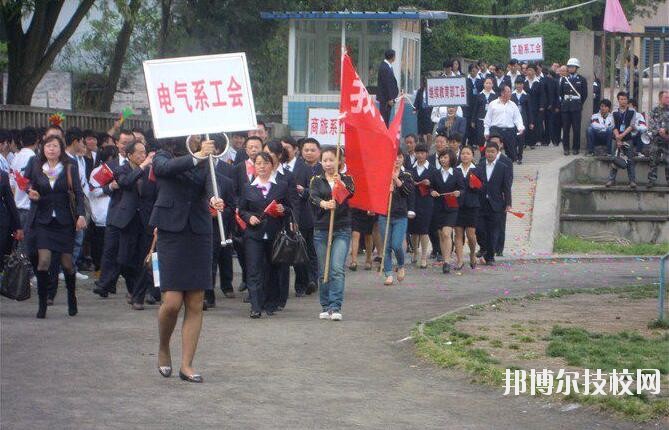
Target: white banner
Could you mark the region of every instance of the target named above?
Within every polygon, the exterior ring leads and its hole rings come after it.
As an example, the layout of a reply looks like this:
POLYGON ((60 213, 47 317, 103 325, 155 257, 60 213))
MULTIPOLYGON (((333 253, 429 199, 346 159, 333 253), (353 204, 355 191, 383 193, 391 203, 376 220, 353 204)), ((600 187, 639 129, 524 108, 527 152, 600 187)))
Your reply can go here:
POLYGON ((309 108, 308 113, 307 136, 318 140, 321 146, 337 146, 338 134, 340 123, 342 128, 341 143, 343 146, 345 142, 344 135, 344 123, 339 120, 340 113, 339 109, 325 108, 309 108))
POLYGON ((441 78, 433 78, 427 79, 427 97, 429 106, 462 106, 467 104, 466 77, 445 77, 441 78))
POLYGON ((143 66, 155 137, 159 138, 211 133, 257 129, 254 104, 245 53, 224 54, 144 61, 143 66))
POLYGON ((510 58, 520 61, 540 61, 544 60, 544 50, 543 37, 530 37, 524 38, 510 39, 510 58))

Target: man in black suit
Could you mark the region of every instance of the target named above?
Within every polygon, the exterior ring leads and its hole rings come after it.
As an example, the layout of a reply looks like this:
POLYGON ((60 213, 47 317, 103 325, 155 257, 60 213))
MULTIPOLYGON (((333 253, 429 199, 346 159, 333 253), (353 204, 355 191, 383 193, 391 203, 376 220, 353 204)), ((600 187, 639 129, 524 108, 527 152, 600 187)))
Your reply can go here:
POLYGON ((380 112, 387 127, 389 124, 391 111, 399 92, 397 81, 392 68, 392 64, 395 60, 395 51, 391 49, 385 51, 384 60, 379 66, 378 70, 377 89, 377 100, 379 103, 380 112))
POLYGON ((500 160, 500 148, 495 142, 486 143, 485 157, 479 163, 478 167, 482 173, 481 211, 480 215, 481 219, 480 228, 482 228, 481 235, 484 239, 482 244, 483 254, 487 265, 494 265, 495 257, 495 246, 499 237, 503 220, 503 214, 511 208, 512 171, 508 164, 500 160))
POLYGON ((115 179, 109 184, 103 187, 103 192, 111 197, 110 199, 104 236, 104 245, 101 266, 101 272, 100 277, 96 282, 93 292, 103 297, 107 297, 109 293, 116 294, 116 284, 120 271, 117 260, 119 245, 120 229, 110 224, 115 217, 122 197, 122 193, 116 181, 118 177, 118 169, 127 162, 125 147, 135 141, 135 137, 131 131, 127 130, 122 130, 116 143, 116 145, 119 150, 119 156, 107 164, 110 169, 114 174, 115 179))
POLYGON ((530 148, 534 149, 535 145, 543 139, 543 135, 544 113, 546 104, 546 90, 544 86, 544 82, 538 77, 536 65, 530 64, 527 68, 527 72, 525 82, 525 91, 528 95, 527 114, 527 118, 528 122, 527 127, 528 132, 525 138, 525 142, 530 148))
POLYGON ((467 102, 466 106, 463 106, 463 116, 466 121, 465 139, 468 141, 470 146, 474 146, 476 138, 475 107, 477 95, 483 90, 483 83, 478 75, 479 70, 476 64, 473 63, 468 66, 468 74, 466 80, 466 86, 467 102))

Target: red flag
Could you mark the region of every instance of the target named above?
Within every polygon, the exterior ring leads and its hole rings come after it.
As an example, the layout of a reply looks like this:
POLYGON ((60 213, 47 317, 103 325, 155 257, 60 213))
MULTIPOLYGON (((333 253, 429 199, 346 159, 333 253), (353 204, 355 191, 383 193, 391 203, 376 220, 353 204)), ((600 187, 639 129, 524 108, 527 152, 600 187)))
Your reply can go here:
POLYGON ((98 184, 101 187, 106 185, 112 181, 114 177, 113 173, 109 167, 104 163, 102 163, 99 170, 94 174, 93 173, 93 178, 98 184))
POLYGON ((28 189, 30 184, 30 180, 29 180, 23 176, 20 172, 16 171, 13 171, 14 175, 15 181, 17 185, 20 190, 26 192, 28 189))
POLYGON ((426 185, 421 183, 418 183, 418 187, 420 195, 423 197, 427 196, 429 193, 429 186, 426 185))
POLYGON ((342 87, 340 103, 340 111, 344 114, 346 149, 346 161, 348 172, 355 180, 356 192, 349 202, 349 206, 378 213, 386 213, 388 204, 389 193, 379 191, 388 189, 397 151, 396 134, 400 128, 395 128, 395 134, 391 135, 385 125, 379 111, 355 70, 348 55, 344 54, 343 58, 342 79, 342 87))
POLYGON ((264 213, 265 214, 270 216, 274 218, 282 217, 284 215, 277 210, 278 202, 277 204, 276 200, 272 200, 269 205, 265 208, 264 213))
POLYGON ((148 180, 155 183, 157 181, 156 178, 155 173, 153 167, 151 165, 148 177, 148 180))
POLYGON ((518 218, 522 218, 526 215, 522 212, 520 212, 508 210, 507 212, 517 217, 518 218))
POLYGON ((343 204, 346 199, 350 196, 350 193, 343 182, 338 180, 336 181, 332 190, 332 195, 333 197, 339 205, 343 204))
POLYGON ((209 207, 209 212, 212 218, 217 217, 217 214, 218 212, 214 207, 210 206, 209 207))
POLYGON ((255 167, 252 161, 248 160, 246 160, 246 172, 247 176, 251 176, 254 177, 256 173, 255 171, 255 167))
POLYGON ((401 129, 402 121, 404 110, 404 104, 405 102, 404 97, 402 97, 395 111, 395 115, 389 127, 388 131, 391 137, 394 138, 395 148, 399 147, 401 138, 401 129))
POLYGON ((246 230, 247 226, 246 222, 243 220, 239 214, 239 210, 237 209, 236 208, 235 215, 235 220, 237 224, 242 231, 246 230))
POLYGON ((457 199, 457 197, 451 194, 448 194, 444 196, 444 197, 447 207, 452 208, 458 208, 459 206, 457 199))
POLYGON ((483 185, 481 181, 475 174, 471 173, 470 176, 469 180, 469 184, 470 188, 475 189, 481 189, 483 185))

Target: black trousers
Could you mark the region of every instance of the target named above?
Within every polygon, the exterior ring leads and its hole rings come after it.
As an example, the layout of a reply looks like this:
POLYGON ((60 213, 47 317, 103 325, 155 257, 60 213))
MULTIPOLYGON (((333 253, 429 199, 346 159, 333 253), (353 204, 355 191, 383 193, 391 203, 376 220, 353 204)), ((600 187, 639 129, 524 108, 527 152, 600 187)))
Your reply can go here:
POLYGON ((119 246, 121 231, 119 228, 109 225, 105 227, 103 252, 101 264, 101 276, 97 283, 106 290, 115 290, 119 275, 123 275, 126 281, 126 286, 129 294, 132 292, 132 278, 128 283, 130 274, 125 270, 121 273, 121 267, 118 262, 119 246))
POLYGON ((313 241, 313 228, 300 228, 300 232, 305 240, 307 252, 309 258, 309 262, 305 264, 297 266, 294 266, 295 276, 295 283, 294 288, 297 293, 304 292, 310 282, 316 283, 318 276, 318 261, 313 241))
POLYGON ((387 102, 381 103, 379 101, 379 109, 382 117, 387 128, 389 125, 391 112, 392 110, 392 106, 388 106, 387 102))
MULTIPOLYGON (((249 238, 245 238, 244 242, 247 271, 247 285, 251 307, 253 312, 260 312, 263 310, 275 311, 279 303, 280 297, 280 282, 279 267, 271 263, 272 240, 260 240, 249 238)), ((286 270, 289 266, 284 266, 286 270)))
POLYGON ((525 132, 523 135, 526 146, 535 146, 536 144, 544 139, 544 112, 539 110, 536 114, 536 121, 532 130, 529 129, 529 122, 526 128, 525 132))
POLYGON ((501 215, 500 230, 499 234, 498 239, 495 246, 495 252, 501 254, 502 254, 505 246, 506 220, 507 222, 507 213, 504 211, 501 215))
POLYGON ((100 227, 92 223, 89 227, 90 231, 91 249, 91 258, 92 258, 95 270, 96 271, 100 270, 104 246, 104 235, 105 227, 100 227))
POLYGON ((244 244, 243 233, 241 238, 237 237, 233 238, 233 243, 232 245, 235 252, 242 271, 242 282, 246 284, 247 280, 246 262, 245 253, 245 248, 244 244))
MULTIPOLYGON (((233 278, 233 270, 232 245, 222 246, 217 222, 214 218, 213 235, 213 244, 212 248, 213 252, 212 265, 212 278, 213 286, 215 288, 217 268, 219 273, 220 283, 221 292, 232 292, 233 288, 232 284, 233 278)), ((230 232, 229 227, 225 232, 230 232)))
POLYGON ((486 200, 483 205, 480 215, 481 219, 480 225, 481 235, 481 241, 480 245, 484 252, 484 257, 486 261, 494 261, 495 257, 495 245, 498 241, 501 229, 502 219, 503 212, 494 212, 486 200))
POLYGON ((556 146, 558 146, 561 140, 562 129, 562 125, 561 112, 550 111, 549 130, 550 137, 552 143, 556 146))
POLYGON ((11 248, 13 243, 13 241, 10 235, 12 233, 11 229, 9 225, 5 226, 0 226, 0 274, 4 268, 4 257, 11 252, 11 248))
MULTIPOLYGON (((494 126, 490 128, 490 134, 499 134, 502 138, 503 143, 506 155, 514 162, 518 160, 518 141, 515 127, 511 128, 503 128, 494 126)), ((522 155, 522 147, 521 149, 521 157, 522 155)))
POLYGON ((569 111, 561 113, 563 137, 563 147, 564 151, 570 151, 570 131, 573 131, 573 145, 571 145, 572 150, 576 151, 580 151, 580 141, 581 119, 582 110, 569 111))

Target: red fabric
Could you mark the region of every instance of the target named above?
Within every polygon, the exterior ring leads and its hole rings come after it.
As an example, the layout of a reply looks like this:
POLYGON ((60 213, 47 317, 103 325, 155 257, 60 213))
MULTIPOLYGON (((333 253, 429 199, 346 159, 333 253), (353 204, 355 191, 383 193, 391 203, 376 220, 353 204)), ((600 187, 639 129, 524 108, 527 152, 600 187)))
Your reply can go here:
POLYGON ((269 205, 265 208, 264 213, 265 214, 270 216, 274 218, 278 218, 283 216, 283 214, 278 211, 278 204, 276 200, 272 200, 269 205))
POLYGON ((237 209, 235 213, 235 220, 237 224, 242 231, 246 230, 247 226, 246 222, 243 220, 239 214, 239 210, 237 209))
POLYGON ((398 108, 398 112, 391 126, 392 133, 387 129, 376 104, 366 90, 353 66, 349 57, 345 53, 343 60, 342 88, 340 103, 340 110, 345 116, 343 120, 345 125, 346 157, 347 173, 353 177, 356 187, 356 192, 349 202, 350 206, 356 208, 381 214, 385 214, 387 210, 389 193, 384 191, 388 189, 398 146, 396 137, 399 130, 403 109, 398 108))
POLYGON ((109 167, 104 163, 102 163, 100 169, 93 175, 93 179, 102 187, 108 184, 112 181, 114 177, 113 173, 109 167))
POLYGON ((209 212, 212 218, 217 217, 217 215, 218 211, 213 207, 209 206, 209 212))
POLYGON ((508 213, 509 213, 517 217, 518 218, 523 218, 525 214, 521 212, 517 212, 509 210, 508 213))
POLYGON ((428 195, 430 191, 429 188, 429 186, 422 184, 419 183, 418 186, 419 192, 422 197, 424 197, 428 195))
POLYGON ((254 163, 249 160, 246 160, 246 172, 247 176, 249 175, 254 176, 256 175, 254 163))
POLYGON ((151 166, 150 169, 148 177, 148 180, 155 183, 157 181, 156 178, 154 171, 153 166, 151 166))
POLYGON ((483 146, 479 146, 479 149, 481 153, 484 153, 485 151, 485 145, 481 145, 483 146))
POLYGON ((20 172, 15 171, 14 174, 15 180, 19 189, 25 192, 28 190, 30 184, 30 180, 29 180, 23 176, 20 172))
POLYGON ((336 181, 332 190, 332 195, 333 197, 339 205, 343 204, 346 199, 350 196, 350 193, 342 181, 336 181))
POLYGON ((446 204, 449 208, 458 208, 459 206, 457 199, 458 198, 453 195, 449 194, 450 195, 445 195, 444 197, 446 204))
POLYGON ((471 173, 469 179, 469 184, 470 188, 475 189, 481 189, 483 185, 481 181, 475 174, 471 173))

